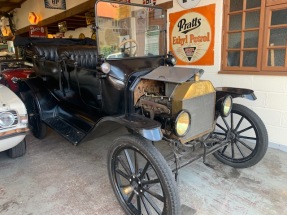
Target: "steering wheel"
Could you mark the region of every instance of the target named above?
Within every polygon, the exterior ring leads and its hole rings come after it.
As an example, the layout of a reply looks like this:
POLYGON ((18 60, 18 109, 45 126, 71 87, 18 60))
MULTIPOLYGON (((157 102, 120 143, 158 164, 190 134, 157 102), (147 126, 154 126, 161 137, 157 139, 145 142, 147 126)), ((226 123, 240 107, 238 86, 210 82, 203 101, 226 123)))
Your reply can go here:
POLYGON ((129 55, 127 56, 132 57, 136 55, 137 47, 138 46, 137 42, 133 39, 128 39, 123 41, 119 44, 119 48, 121 48, 121 52, 125 55, 129 55), (126 48, 126 43, 130 43, 134 43, 134 46, 132 46, 132 44, 129 45, 131 46, 127 47, 126 48), (134 50, 132 53, 133 48, 134 50))

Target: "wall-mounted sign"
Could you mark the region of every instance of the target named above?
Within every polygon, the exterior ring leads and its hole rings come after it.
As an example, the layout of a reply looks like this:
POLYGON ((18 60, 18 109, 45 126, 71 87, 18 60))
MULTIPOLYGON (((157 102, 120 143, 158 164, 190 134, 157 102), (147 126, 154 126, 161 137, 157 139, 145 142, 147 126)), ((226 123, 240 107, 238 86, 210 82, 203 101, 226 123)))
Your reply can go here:
POLYGON ((214 65, 214 41, 215 9, 215 4, 207 6, 191 9, 170 14, 170 27, 169 31, 170 37, 170 50, 173 51, 179 65, 214 65))
POLYGON ((37 13, 33 12, 29 12, 28 16, 28 20, 31 25, 37 25, 40 20, 39 15, 37 13))
POLYGON ((33 37, 46 38, 47 36, 47 31, 46 27, 37 26, 33 25, 29 26, 29 37, 33 37))
POLYGON ((188 9, 193 8, 201 1, 199 0, 177 0, 178 4, 183 8, 188 9))
POLYGON ((95 13, 93 12, 86 12, 85 15, 87 25, 90 25, 95 23, 95 13))
POLYGON ((68 28, 67 30, 67 25, 66 21, 65 21, 58 23, 58 26, 60 33, 64 33, 67 32, 68 28))
POLYGON ((1 28, 1 32, 3 36, 8 36, 12 35, 12 34, 11 30, 9 26, 3 25, 1 28))
POLYGON ((143 4, 148 5, 154 5, 152 6, 156 5, 156 0, 143 0, 143 4))
POLYGON ((45 8, 54 9, 59 9, 66 10, 66 0, 44 0, 45 6, 45 8))
POLYGON ((146 33, 145 50, 145 54, 148 55, 148 54, 159 55, 159 49, 160 51, 159 45, 160 31, 159 26, 155 25, 151 26, 149 26, 149 28, 147 32, 146 33))

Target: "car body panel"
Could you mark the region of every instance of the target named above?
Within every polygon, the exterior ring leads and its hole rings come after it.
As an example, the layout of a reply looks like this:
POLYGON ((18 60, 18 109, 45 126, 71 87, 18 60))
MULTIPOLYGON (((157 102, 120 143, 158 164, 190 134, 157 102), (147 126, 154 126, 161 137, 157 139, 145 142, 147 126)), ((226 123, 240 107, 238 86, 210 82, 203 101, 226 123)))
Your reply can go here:
POLYGON ((18 93, 19 91, 18 84, 15 82, 20 79, 26 79, 30 77, 34 72, 33 67, 32 69, 31 65, 28 66, 26 62, 22 60, 12 59, 8 59, 10 60, 0 60, 0 84, 2 84, 9 87, 13 92, 18 93))
POLYGON ((172 67, 161 66, 157 68, 143 77, 145 79, 155 80, 159 80, 167 82, 176 83, 183 83, 193 78, 196 73, 203 73, 203 70, 201 69, 192 68, 172 67))
POLYGON ((19 97, 7 87, 3 85, 0 85, 0 111, 17 110, 18 114, 21 115, 27 114, 25 106, 19 97))
POLYGON ((242 88, 226 87, 218 87, 216 88, 217 100, 219 100, 227 95, 231 95, 234 98, 240 97, 251 100, 256 100, 257 98, 253 90, 249 89, 242 88))
POLYGON ((27 134, 27 133, 28 132, 24 133, 11 137, 4 137, 3 140, 0 136, 0 152, 5 151, 14 147, 20 143, 20 142, 24 140, 24 139, 27 134))
POLYGON ((14 92, 19 92, 18 84, 13 81, 14 78, 14 80, 21 79, 26 79, 30 77, 30 75, 34 73, 34 70, 31 68, 20 68, 14 69, 8 68, 10 69, 5 69, 1 74, 2 78, 1 76, 0 84, 3 84, 7 86, 14 92))
POLYGON ((4 151, 12 148, 19 144, 24 139, 28 132, 29 131, 28 126, 28 122, 27 120, 25 124, 21 119, 24 117, 27 117, 27 112, 24 104, 18 96, 7 87, 3 85, 0 84, 0 114, 7 112, 12 113, 14 114, 15 120, 13 124, 11 126, 3 127, 0 126, 0 151, 4 151))

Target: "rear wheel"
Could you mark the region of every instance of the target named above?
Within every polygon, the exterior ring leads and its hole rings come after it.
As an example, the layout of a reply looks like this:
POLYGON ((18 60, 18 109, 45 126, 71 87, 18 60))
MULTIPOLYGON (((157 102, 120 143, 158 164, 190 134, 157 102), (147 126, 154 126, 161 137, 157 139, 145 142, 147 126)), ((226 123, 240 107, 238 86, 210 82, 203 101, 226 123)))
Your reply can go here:
POLYGON ((7 151, 8 156, 11 158, 16 158, 22 156, 26 153, 26 142, 24 138, 19 144, 12 148, 8 150, 7 151))
POLYGON ((244 168, 252 166, 258 163, 262 159, 265 154, 267 150, 268 144, 268 136, 266 128, 264 124, 257 114, 248 108, 242 105, 238 104, 234 104, 231 112, 228 117, 219 117, 216 124, 216 128, 214 134, 223 139, 223 140, 227 140, 229 144, 221 149, 214 153, 214 156, 220 161, 230 166, 237 168, 244 168))
POLYGON ((24 92, 20 92, 20 95, 26 107, 28 114, 29 125, 32 132, 35 137, 39 139, 43 139, 46 135, 47 131, 47 126, 41 120, 40 114, 40 110, 37 102, 33 95, 32 95, 30 91, 26 91, 24 92))
POLYGON ((180 207, 178 194, 173 175, 167 163, 159 152, 150 142, 143 138, 133 135, 126 135, 116 139, 110 149, 108 155, 108 171, 111 184, 121 206, 127 214, 158 214, 175 215, 179 214, 179 207, 180 207))

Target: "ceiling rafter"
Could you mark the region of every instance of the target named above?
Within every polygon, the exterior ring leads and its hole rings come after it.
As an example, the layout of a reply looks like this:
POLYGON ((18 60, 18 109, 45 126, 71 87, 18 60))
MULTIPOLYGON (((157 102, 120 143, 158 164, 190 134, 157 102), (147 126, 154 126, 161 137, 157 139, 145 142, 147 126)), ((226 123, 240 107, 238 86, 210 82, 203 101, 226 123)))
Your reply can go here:
POLYGON ((21 5, 27 0, 0 0, 0 16, 2 16, 12 11, 17 8, 21 8, 21 5))
POLYGON ((16 8, 20 8, 22 3, 20 2, 18 3, 12 2, 6 1, 8 2, 0 2, 1 3, 1 7, 7 7, 15 9, 16 8))
MULTIPOLYGON (((96 0, 89 0, 76 6, 72 8, 62 12, 54 16, 45 19, 39 22, 38 25, 47 27, 49 35, 50 34, 54 34, 59 32, 58 23, 61 22, 66 21, 68 30, 73 30, 77 28, 85 27, 87 26, 86 21, 85 13, 89 12, 94 11, 94 8, 96 0)), ((170 1, 157 5, 167 10, 168 9, 173 7, 173 1, 170 1)), ((24 36, 28 36, 28 26, 23 28, 16 31, 16 34, 24 36)))

